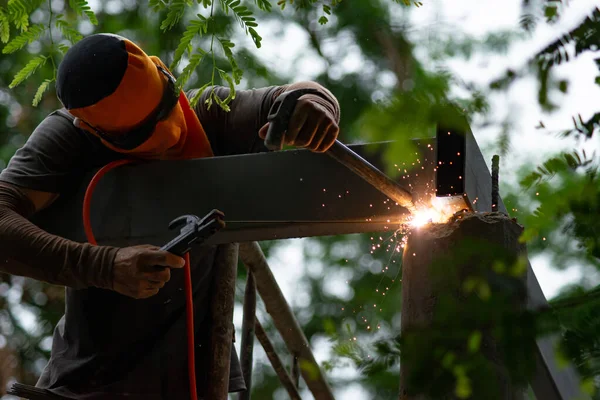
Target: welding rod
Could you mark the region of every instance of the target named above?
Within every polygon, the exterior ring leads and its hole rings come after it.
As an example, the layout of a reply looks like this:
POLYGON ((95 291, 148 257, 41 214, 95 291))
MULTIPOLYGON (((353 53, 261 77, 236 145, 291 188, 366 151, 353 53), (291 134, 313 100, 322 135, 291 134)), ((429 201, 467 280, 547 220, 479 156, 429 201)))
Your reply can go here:
MULTIPOLYGON (((414 214, 416 209, 410 192, 388 177, 369 162, 337 140, 326 152, 326 153, 348 168, 395 202, 414 214)), ((281 150, 283 146, 283 135, 286 130, 298 99, 305 94, 311 94, 322 95, 319 91, 311 88, 294 90, 281 94, 272 105, 267 118, 269 126, 264 145, 271 150, 281 150)))
POLYGON ((416 212, 411 193, 407 190, 391 179, 366 160, 338 140, 336 140, 334 144, 325 152, 352 171, 401 206, 406 208, 412 213, 416 212))

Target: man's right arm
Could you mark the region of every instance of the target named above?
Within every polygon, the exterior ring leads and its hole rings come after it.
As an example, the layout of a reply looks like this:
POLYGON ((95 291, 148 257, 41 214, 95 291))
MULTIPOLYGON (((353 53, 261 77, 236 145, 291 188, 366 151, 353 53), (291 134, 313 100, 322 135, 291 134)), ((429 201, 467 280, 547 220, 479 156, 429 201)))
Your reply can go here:
POLYGON ((134 298, 145 298, 157 293, 170 277, 169 267, 183 267, 183 259, 160 250, 155 246, 137 246, 120 248, 75 242, 49 233, 38 227, 29 220, 36 212, 50 205, 57 197, 72 171, 85 167, 80 160, 91 157, 91 151, 85 144, 80 133, 67 121, 54 116, 52 122, 48 119, 41 123, 23 148, 18 151, 0 177, 0 271, 79 289, 92 286, 112 290, 134 298))
POLYGON ((34 213, 49 205, 59 195, 28 189, 22 189, 10 183, 0 182, 0 270, 12 274, 25 276, 50 283, 79 288, 94 286, 112 290, 112 267, 118 248, 107 246, 95 246, 85 243, 79 243, 47 233, 28 220, 34 213))

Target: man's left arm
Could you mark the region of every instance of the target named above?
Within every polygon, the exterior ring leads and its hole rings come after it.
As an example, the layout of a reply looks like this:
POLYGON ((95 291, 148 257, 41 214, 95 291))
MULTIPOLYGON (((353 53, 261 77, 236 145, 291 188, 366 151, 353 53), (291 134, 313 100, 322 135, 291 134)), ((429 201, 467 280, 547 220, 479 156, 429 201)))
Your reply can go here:
MULTIPOLYGON (((319 90, 321 95, 308 94, 301 97, 290 120, 290 125, 284 136, 284 143, 321 152, 329 148, 338 136, 339 130, 340 109, 336 97, 319 83, 307 81, 287 85, 237 91, 235 99, 230 103, 230 111, 226 112, 214 103, 209 110, 204 102, 210 94, 211 88, 207 88, 202 95, 196 107, 196 111, 216 155, 242 154, 268 151, 264 145, 264 136, 267 131, 267 116, 271 106, 278 96, 287 91, 303 88, 313 88, 319 90)), ((215 87, 216 94, 223 99, 229 95, 229 89, 225 87, 215 87)), ((189 96, 193 96, 195 91, 190 91, 189 96)))

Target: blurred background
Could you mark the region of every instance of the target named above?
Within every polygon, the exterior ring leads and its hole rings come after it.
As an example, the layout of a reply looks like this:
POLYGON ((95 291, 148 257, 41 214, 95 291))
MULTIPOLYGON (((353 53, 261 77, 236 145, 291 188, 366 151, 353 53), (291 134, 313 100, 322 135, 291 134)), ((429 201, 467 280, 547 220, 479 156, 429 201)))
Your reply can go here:
MULTIPOLYGON (((470 119, 472 130, 490 166, 492 155, 500 154, 501 195, 512 215, 523 224, 531 262, 547 299, 577 298, 576 306, 562 316, 563 353, 575 361, 589 391, 598 385, 600 318, 594 312, 597 302, 594 289, 599 282, 600 191, 597 178, 598 127, 600 123, 600 11, 595 0, 421 1, 366 0, 337 2, 297 1, 282 9, 274 2, 267 13, 264 0, 242 3, 254 12, 262 41, 259 49, 234 18, 216 7, 210 29, 235 43, 234 56, 243 74, 238 90, 313 79, 331 90, 341 103, 341 141, 351 143, 396 140, 386 151, 387 173, 394 174, 393 162, 409 160, 412 153, 407 145, 409 138, 428 136, 437 105, 449 101, 459 104, 470 119)), ((393 346, 370 353, 371 344, 392 340, 400 331, 400 256, 372 246, 381 241, 380 234, 365 234, 262 242, 272 269, 339 399, 390 399, 398 397, 398 350, 393 346), (383 368, 366 368, 361 354, 383 362, 383 368), (379 295, 382 288, 389 290, 386 297, 379 295)), ((12 1, 0 3, 0 38, 17 36, 20 30, 8 21, 10 5, 23 4, 29 27, 62 19, 51 31, 27 38, 19 50, 0 54, 0 170, 48 113, 60 107, 51 81, 63 50, 84 35, 106 31, 126 36, 170 65, 182 35, 197 13, 209 16, 211 9, 191 1, 185 16, 166 30, 159 28, 176 2, 139 2, 131 0, 89 1, 54 1, 12 1), (9 88, 17 73, 35 58, 51 55, 16 86, 9 88), (45 90, 36 107, 32 103, 41 84, 45 90)), ((53 327, 64 312, 64 288, 0 273, 0 396, 15 380, 33 385, 48 360, 53 327)), ((255 349, 253 397, 257 399, 288 398, 257 342, 255 349)), ((200 87, 210 81, 213 63, 203 59, 192 72, 184 69, 191 57, 185 55, 174 73, 187 75, 186 88, 200 87)), ((242 300, 245 272, 240 267, 235 315, 237 338, 241 337, 242 300)), ((258 316, 279 349, 285 349, 260 301, 258 316)), ((232 66, 222 53, 215 56, 219 67, 229 72, 232 66)), ((194 42, 208 51, 210 34, 194 42)), ((303 399, 313 398, 301 382, 303 399)))

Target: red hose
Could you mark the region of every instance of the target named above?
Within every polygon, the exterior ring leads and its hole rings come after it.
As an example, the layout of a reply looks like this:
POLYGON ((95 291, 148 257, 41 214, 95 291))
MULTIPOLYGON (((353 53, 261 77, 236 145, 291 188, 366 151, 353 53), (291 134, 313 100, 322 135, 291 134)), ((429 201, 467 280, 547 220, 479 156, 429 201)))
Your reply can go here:
MULTIPOLYGON (((185 264, 184 268, 185 284, 186 308, 187 333, 188 355, 188 368, 191 400, 197 400, 196 376, 195 371, 195 355, 194 332, 193 304, 191 274, 190 261, 189 253, 184 254, 185 264)), ((101 178, 108 172, 116 167, 135 162, 131 160, 124 159, 111 162, 102 168, 94 175, 87 188, 84 196, 83 207, 83 221, 84 229, 88 242, 94 245, 97 245, 91 226, 91 219, 90 215, 92 194, 101 178)))

